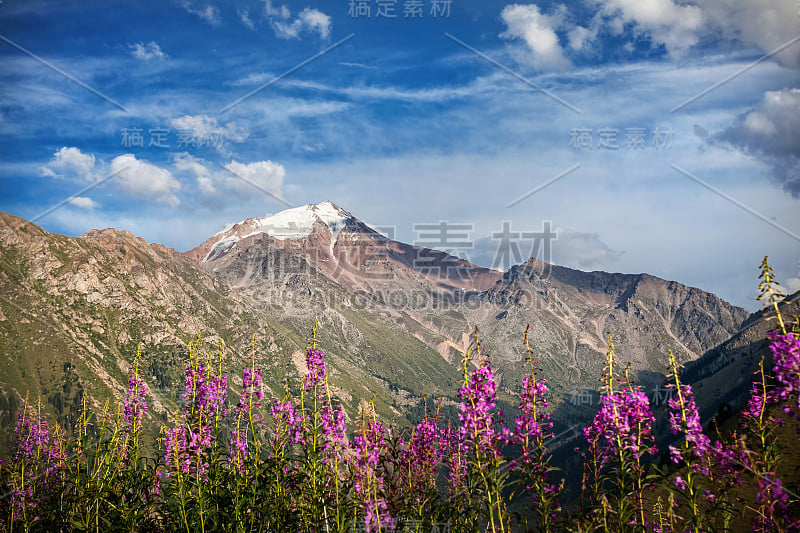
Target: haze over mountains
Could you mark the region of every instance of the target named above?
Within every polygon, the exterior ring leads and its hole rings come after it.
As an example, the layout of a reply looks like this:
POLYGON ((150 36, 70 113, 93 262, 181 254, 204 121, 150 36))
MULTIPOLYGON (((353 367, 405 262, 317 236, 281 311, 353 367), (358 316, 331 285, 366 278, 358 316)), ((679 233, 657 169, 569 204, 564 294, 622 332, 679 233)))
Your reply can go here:
MULTIPOLYGON (((619 361, 631 361, 638 382, 651 387, 662 382, 667 350, 672 349, 682 362, 693 361, 737 334, 749 313, 707 292, 648 275, 587 272, 551 265, 532 258, 504 273, 477 266, 447 253, 393 241, 330 201, 287 210, 272 217, 245 219, 184 253, 149 243, 124 230, 93 230, 78 238, 55 235, 10 214, 0 214, 0 419, 7 428, 14 410, 28 390, 66 425, 74 421, 84 391, 95 405, 123 394, 131 364, 141 342, 141 366, 152 401, 151 423, 163 420, 178 406, 182 390, 183 346, 202 332, 205 343, 225 345, 232 376, 240 375, 253 333, 269 399, 281 397, 288 383, 295 388, 304 370, 303 351, 313 324, 318 320, 321 346, 329 356, 332 383, 349 416, 355 415, 360 401, 373 399, 380 417, 404 424, 421 416, 425 397, 430 407, 441 395, 444 415, 455 416, 460 359, 470 345, 474 326, 479 326, 482 343, 498 368, 500 404, 513 411, 523 375, 522 336, 529 323, 531 348, 538 353, 553 395, 552 404, 564 423, 574 414, 568 405, 577 390, 597 388, 608 334, 613 334, 619 361)), ((727 365, 715 362, 711 374, 727 365)), ((241 386, 236 376, 231 387, 241 386)))

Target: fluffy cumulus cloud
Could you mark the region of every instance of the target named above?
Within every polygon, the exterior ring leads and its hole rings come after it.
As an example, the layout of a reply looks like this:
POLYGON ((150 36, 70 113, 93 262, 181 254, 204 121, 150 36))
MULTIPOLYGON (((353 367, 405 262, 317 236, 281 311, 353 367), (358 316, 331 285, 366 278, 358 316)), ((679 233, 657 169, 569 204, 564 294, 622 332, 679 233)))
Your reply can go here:
POLYGON ((533 62, 539 68, 560 67, 568 62, 568 52, 589 50, 603 34, 630 40, 627 46, 632 50, 632 40, 648 39, 653 48, 662 47, 673 57, 683 56, 694 46, 702 42, 728 47, 732 42, 747 47, 756 47, 766 54, 782 46, 786 48, 774 55, 774 59, 783 65, 792 68, 800 68, 800 46, 788 45, 799 34, 797 4, 786 0, 723 0, 708 2, 677 0, 587 0, 586 5, 594 11, 584 27, 575 22, 576 17, 564 4, 554 4, 545 14, 537 4, 510 4, 502 10, 501 17, 507 28, 500 36, 509 39, 523 39, 527 45, 533 62))
MULTIPOLYGON (((107 179, 110 186, 120 189, 132 197, 165 204, 173 207, 179 205, 180 201, 175 193, 181 188, 180 182, 167 170, 145 161, 137 159, 133 154, 126 154, 116 157, 109 164, 97 159, 93 154, 87 154, 75 147, 62 147, 42 169, 42 175, 53 178, 66 179, 80 183, 96 183, 107 179)), ((73 197, 68 200, 72 205, 85 209, 93 209, 99 205, 88 197, 73 197)))
POLYGON ((183 173, 195 179, 199 190, 206 196, 212 196, 219 200, 229 199, 234 200, 248 197, 261 192, 273 197, 282 198, 286 172, 284 167, 280 164, 269 160, 244 163, 232 160, 223 167, 218 167, 207 161, 187 153, 180 153, 173 156, 173 165, 177 172, 183 173))
POLYGON ((189 136, 197 146, 208 146, 223 152, 226 142, 241 142, 248 138, 250 132, 232 122, 221 124, 216 118, 203 115, 184 115, 184 116, 172 119, 170 123, 172 127, 189 136))
POLYGON ((696 128, 697 134, 708 143, 733 148, 745 154, 761 159, 771 167, 773 177, 779 185, 796 198, 800 198, 800 88, 786 88, 778 91, 767 91, 761 100, 751 109, 738 117, 730 127, 715 134, 709 134, 701 128, 696 128))
POLYGON ((501 35, 505 39, 523 39, 530 52, 532 62, 538 69, 562 68, 570 63, 566 56, 568 49, 576 52, 588 50, 597 40, 601 31, 618 36, 630 30, 632 38, 649 37, 655 46, 663 45, 671 55, 680 55, 698 42, 705 17, 700 7, 670 0, 609 0, 595 3, 595 13, 585 27, 577 24, 568 8, 562 4, 553 5, 546 14, 535 4, 509 4, 501 11, 501 17, 507 28, 501 35))
POLYGON ((147 43, 137 43, 133 45, 130 45, 132 55, 136 58, 142 60, 164 59, 166 55, 155 41, 151 41, 147 43))
POLYGON ((145 161, 137 159, 133 154, 124 154, 113 159, 110 164, 110 173, 115 174, 114 183, 131 196, 168 205, 175 208, 181 202, 175 193, 181 188, 180 182, 167 170, 145 161))
POLYGON ((92 181, 94 174, 96 161, 94 155, 81 153, 81 150, 75 147, 61 147, 54 155, 50 162, 42 168, 42 175, 50 177, 75 179, 86 182, 92 181))
MULTIPOLYGON (((602 13, 613 27, 621 28, 630 23, 634 34, 648 34, 656 45, 663 44, 671 55, 681 55, 689 48, 703 39, 736 42, 746 46, 755 46, 765 53, 772 52, 797 36, 800 29, 797 3, 786 0, 723 0, 702 2, 698 1, 666 0, 609 0, 598 3, 602 13)), ((788 46, 773 57, 780 63, 791 68, 800 67, 800 47, 788 46)))
POLYGON ((284 167, 277 163, 268 160, 245 164, 233 161, 225 165, 225 169, 234 175, 232 183, 234 187, 245 193, 252 193, 254 187, 273 194, 282 198, 283 185, 286 174, 284 167))
POLYGON ((209 164, 203 160, 187 153, 178 153, 173 156, 173 164, 177 172, 185 173, 195 178, 199 189, 202 193, 209 196, 214 195, 218 192, 214 182, 219 180, 214 176, 211 168, 209 164))
POLYGON ((99 206, 95 201, 88 197, 72 197, 67 200, 70 204, 82 209, 87 210, 91 210, 99 206))
POLYGON ((563 20, 560 14, 547 15, 542 13, 537 5, 519 5, 515 4, 506 6, 501 13, 501 17, 507 28, 500 36, 507 39, 520 39, 525 42, 531 53, 531 60, 536 68, 560 68, 570 65, 564 55, 556 30, 563 25, 563 20))
POLYGON ((307 7, 293 18, 290 10, 284 5, 276 6, 269 0, 265 0, 265 13, 273 29, 278 37, 285 39, 299 38, 302 33, 317 34, 324 39, 329 39, 331 26, 331 18, 320 10, 307 7))
POLYGON ((600 12, 603 16, 608 27, 617 33, 622 33, 626 27, 630 27, 635 35, 648 35, 656 45, 663 44, 671 55, 681 55, 700 40, 700 31, 706 18, 702 7, 672 0, 607 0, 600 3, 600 12))
MULTIPOLYGON (((282 164, 268 160, 256 161, 248 163, 232 160, 222 166, 184 152, 171 155, 171 164, 161 166, 138 158, 132 154, 123 154, 107 162, 96 159, 94 155, 84 153, 74 147, 63 147, 55 153, 50 161, 42 167, 42 176, 58 179, 67 179, 81 183, 96 183, 107 180, 107 185, 123 192, 129 197, 176 207, 182 203, 177 193, 184 190, 182 181, 191 185, 183 194, 198 194, 217 202, 229 200, 236 202, 261 194, 274 200, 283 198, 286 171, 282 164)), ((88 210, 99 207, 98 203, 87 197, 74 197, 69 200, 71 205, 88 210)))
MULTIPOLYGON (((767 53, 787 44, 800 33, 800 7, 796 2, 789 0, 726 0, 703 2, 701 5, 708 19, 719 32, 727 39, 758 47, 762 51, 767 53)), ((800 45, 796 42, 774 55, 775 59, 784 66, 791 68, 800 68, 800 45)))

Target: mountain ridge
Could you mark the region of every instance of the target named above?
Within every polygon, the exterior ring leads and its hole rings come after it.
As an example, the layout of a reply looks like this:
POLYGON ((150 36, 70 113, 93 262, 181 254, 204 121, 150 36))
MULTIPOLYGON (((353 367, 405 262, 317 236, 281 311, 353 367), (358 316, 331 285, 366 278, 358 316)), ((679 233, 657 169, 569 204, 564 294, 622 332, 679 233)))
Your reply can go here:
POLYGON ((522 380, 522 334, 530 323, 532 348, 542 354, 542 368, 550 383, 554 406, 566 405, 562 424, 575 414, 567 402, 577 388, 596 389, 608 331, 613 333, 620 360, 631 360, 646 383, 655 382, 664 369, 666 349, 673 347, 681 360, 690 361, 731 336, 748 314, 707 292, 645 274, 587 272, 546 264, 534 258, 503 273, 476 266, 449 254, 391 240, 346 212, 351 221, 334 227, 314 221, 291 240, 253 231, 256 225, 231 227, 203 242, 219 242, 229 230, 242 234, 230 247, 210 257, 211 245, 181 253, 159 244, 150 244, 126 230, 89 230, 81 238, 54 234, 12 215, 0 214, 0 412, 8 423, 25 389, 42 396, 53 416, 68 425, 75 416, 81 389, 98 405, 123 393, 140 342, 148 394, 155 402, 151 418, 154 425, 179 405, 185 345, 203 332, 205 345, 223 344, 233 376, 242 369, 253 332, 260 363, 265 369, 266 399, 280 398, 288 382, 297 383, 304 370, 303 351, 308 333, 319 321, 322 344, 329 356, 332 381, 349 417, 355 416, 360 399, 373 397, 379 416, 402 424, 421 417, 425 397, 442 397, 443 416, 457 417, 458 363, 469 346, 475 325, 480 327, 482 341, 497 367, 499 402, 509 414, 515 409, 522 380), (41 327, 18 306, 56 327, 41 327))

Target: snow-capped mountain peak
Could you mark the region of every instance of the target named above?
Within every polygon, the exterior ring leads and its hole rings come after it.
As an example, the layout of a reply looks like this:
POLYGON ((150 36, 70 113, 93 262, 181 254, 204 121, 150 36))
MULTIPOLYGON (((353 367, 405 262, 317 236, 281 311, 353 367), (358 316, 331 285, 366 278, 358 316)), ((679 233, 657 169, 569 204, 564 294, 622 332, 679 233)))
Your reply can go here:
POLYGON ((202 261, 209 261, 215 259, 228 251, 240 240, 261 233, 280 240, 290 239, 294 240, 303 239, 311 235, 316 224, 321 223, 328 227, 331 235, 331 249, 335 243, 341 231, 350 226, 356 226, 358 221, 349 213, 329 200, 318 204, 310 204, 285 210, 270 216, 246 219, 215 235, 213 242, 206 243, 209 250, 202 261))

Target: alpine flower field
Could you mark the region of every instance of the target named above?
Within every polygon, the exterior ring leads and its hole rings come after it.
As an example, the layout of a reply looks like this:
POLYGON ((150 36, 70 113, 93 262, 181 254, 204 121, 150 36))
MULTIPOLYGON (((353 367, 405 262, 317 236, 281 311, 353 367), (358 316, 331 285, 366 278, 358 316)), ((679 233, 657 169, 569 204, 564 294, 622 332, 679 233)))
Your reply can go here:
POLYGON ((798 500, 779 478, 785 455, 797 452, 782 445, 777 432, 784 425, 800 426, 800 337, 799 325, 785 322, 778 307, 781 295, 765 257, 761 270, 760 296, 775 314, 775 327, 767 339, 775 366, 756 373, 749 401, 733 434, 712 439, 702 425, 692 386, 681 382, 680 367, 672 353, 665 354, 671 369, 672 398, 668 405, 668 426, 675 438, 665 451, 656 448, 655 419, 650 402, 617 359, 610 335, 598 411, 582 436, 579 453, 584 466, 577 498, 568 498, 563 474, 552 464, 548 444, 553 435, 548 406, 548 386, 524 332, 525 371, 517 418, 507 426, 496 404, 496 380, 489 355, 483 351, 476 327, 473 347, 462 358, 459 423, 444 423, 432 409, 414 427, 396 428, 379 419, 368 401, 361 401, 358 417, 349 423, 333 391, 315 329, 306 351, 306 373, 301 384, 270 404, 263 396, 262 373, 253 350, 238 396, 232 398, 221 350, 204 353, 199 342, 190 344, 184 379, 183 407, 155 439, 155 447, 146 445, 147 388, 139 373, 137 357, 124 401, 95 413, 85 406, 74 435, 48 423, 37 403, 26 401, 14 428, 10 459, 2 464, 0 526, 4 531, 367 532, 489 532, 544 531, 681 532, 730 531, 746 517, 753 532, 800 532, 798 500), (668 452, 668 464, 658 466, 659 453, 668 452))

